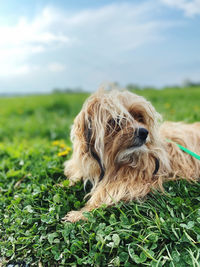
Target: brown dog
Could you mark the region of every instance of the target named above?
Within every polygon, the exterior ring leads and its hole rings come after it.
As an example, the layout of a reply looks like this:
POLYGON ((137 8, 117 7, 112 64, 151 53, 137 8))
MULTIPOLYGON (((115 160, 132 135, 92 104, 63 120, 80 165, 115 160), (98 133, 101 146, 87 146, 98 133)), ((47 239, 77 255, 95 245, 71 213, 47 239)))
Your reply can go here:
POLYGON ((200 123, 196 123, 189 125, 181 123, 167 122, 159 125, 161 117, 150 103, 142 97, 127 91, 108 91, 100 90, 90 96, 84 104, 82 109, 75 119, 71 134, 73 145, 73 154, 71 159, 65 162, 65 174, 70 181, 71 186, 81 178, 86 183, 89 179, 93 185, 89 200, 84 207, 79 211, 70 211, 62 220, 74 222, 84 218, 83 212, 97 208, 103 203, 110 205, 120 201, 129 201, 136 199, 143 198, 152 188, 161 189, 164 181, 171 179, 185 179, 195 181, 200 177, 200 161, 179 149, 176 143, 188 148, 197 154, 200 153, 200 123))

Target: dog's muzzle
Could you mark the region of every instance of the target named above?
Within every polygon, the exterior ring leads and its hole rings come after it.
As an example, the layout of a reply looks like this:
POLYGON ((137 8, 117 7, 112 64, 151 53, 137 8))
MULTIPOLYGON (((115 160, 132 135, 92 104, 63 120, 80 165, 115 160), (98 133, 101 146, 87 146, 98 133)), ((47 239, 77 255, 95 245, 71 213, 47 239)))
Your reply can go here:
POLYGON ((142 127, 141 127, 137 129, 136 129, 133 140, 133 143, 131 147, 139 147, 143 145, 146 141, 148 134, 148 130, 142 127))
MULTIPOLYGON (((138 128, 135 132, 133 146, 134 147, 139 147, 143 145, 145 143, 149 133, 148 130, 142 127, 138 128)), ((154 175, 156 175, 158 171, 160 166, 159 159, 155 158, 155 168, 153 174, 154 175)))
POLYGON ((148 130, 144 128, 139 128, 138 132, 138 136, 140 140, 145 141, 148 135, 148 130))

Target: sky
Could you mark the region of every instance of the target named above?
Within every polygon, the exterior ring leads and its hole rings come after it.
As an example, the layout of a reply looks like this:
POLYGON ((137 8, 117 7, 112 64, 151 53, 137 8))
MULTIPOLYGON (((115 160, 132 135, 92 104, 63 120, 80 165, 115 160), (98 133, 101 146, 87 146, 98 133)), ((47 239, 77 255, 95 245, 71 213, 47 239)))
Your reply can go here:
POLYGON ((0 0, 0 93, 46 93, 51 91, 55 88, 81 88, 88 91, 95 91, 100 85, 110 82, 117 82, 122 88, 131 83, 141 86, 154 86, 158 88, 168 85, 181 85, 185 79, 200 83, 200 0, 115 0, 75 0, 28 0, 0 0))

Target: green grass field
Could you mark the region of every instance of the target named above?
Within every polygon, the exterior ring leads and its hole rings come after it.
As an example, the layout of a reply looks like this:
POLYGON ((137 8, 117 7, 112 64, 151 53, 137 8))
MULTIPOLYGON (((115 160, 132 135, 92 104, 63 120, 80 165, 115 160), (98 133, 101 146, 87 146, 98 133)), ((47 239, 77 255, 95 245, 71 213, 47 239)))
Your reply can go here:
MULTIPOLYGON (((165 186, 166 194, 155 193, 150 194, 145 202, 141 203, 132 202, 128 204, 120 203, 116 206, 108 208, 104 207, 87 214, 88 222, 79 222, 74 224, 61 222, 61 218, 69 211, 73 209, 80 209, 84 204, 83 198, 85 194, 82 183, 69 188, 63 173, 63 162, 71 156, 66 147, 71 147, 69 136, 70 126, 88 94, 52 94, 45 96, 33 96, 6 98, 0 98, 0 266, 5 266, 9 263, 24 262, 33 266, 154 266, 200 266, 200 183, 190 184, 184 181, 168 182, 165 186), (57 187, 58 183, 63 183, 63 187, 57 187), (65 156, 60 156, 62 151, 65 156)), ((151 101, 156 108, 163 116, 165 120, 183 121, 187 122, 200 121, 200 88, 187 88, 185 89, 168 89, 160 91, 150 90, 136 91, 151 101)))

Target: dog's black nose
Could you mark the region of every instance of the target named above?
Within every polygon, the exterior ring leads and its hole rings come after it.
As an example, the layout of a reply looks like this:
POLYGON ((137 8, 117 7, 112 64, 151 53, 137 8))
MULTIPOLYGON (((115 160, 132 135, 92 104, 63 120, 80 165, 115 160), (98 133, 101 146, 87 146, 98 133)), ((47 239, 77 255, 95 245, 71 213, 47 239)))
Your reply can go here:
POLYGON ((144 128, 139 128, 138 131, 138 135, 141 140, 145 141, 148 135, 148 130, 144 128))

